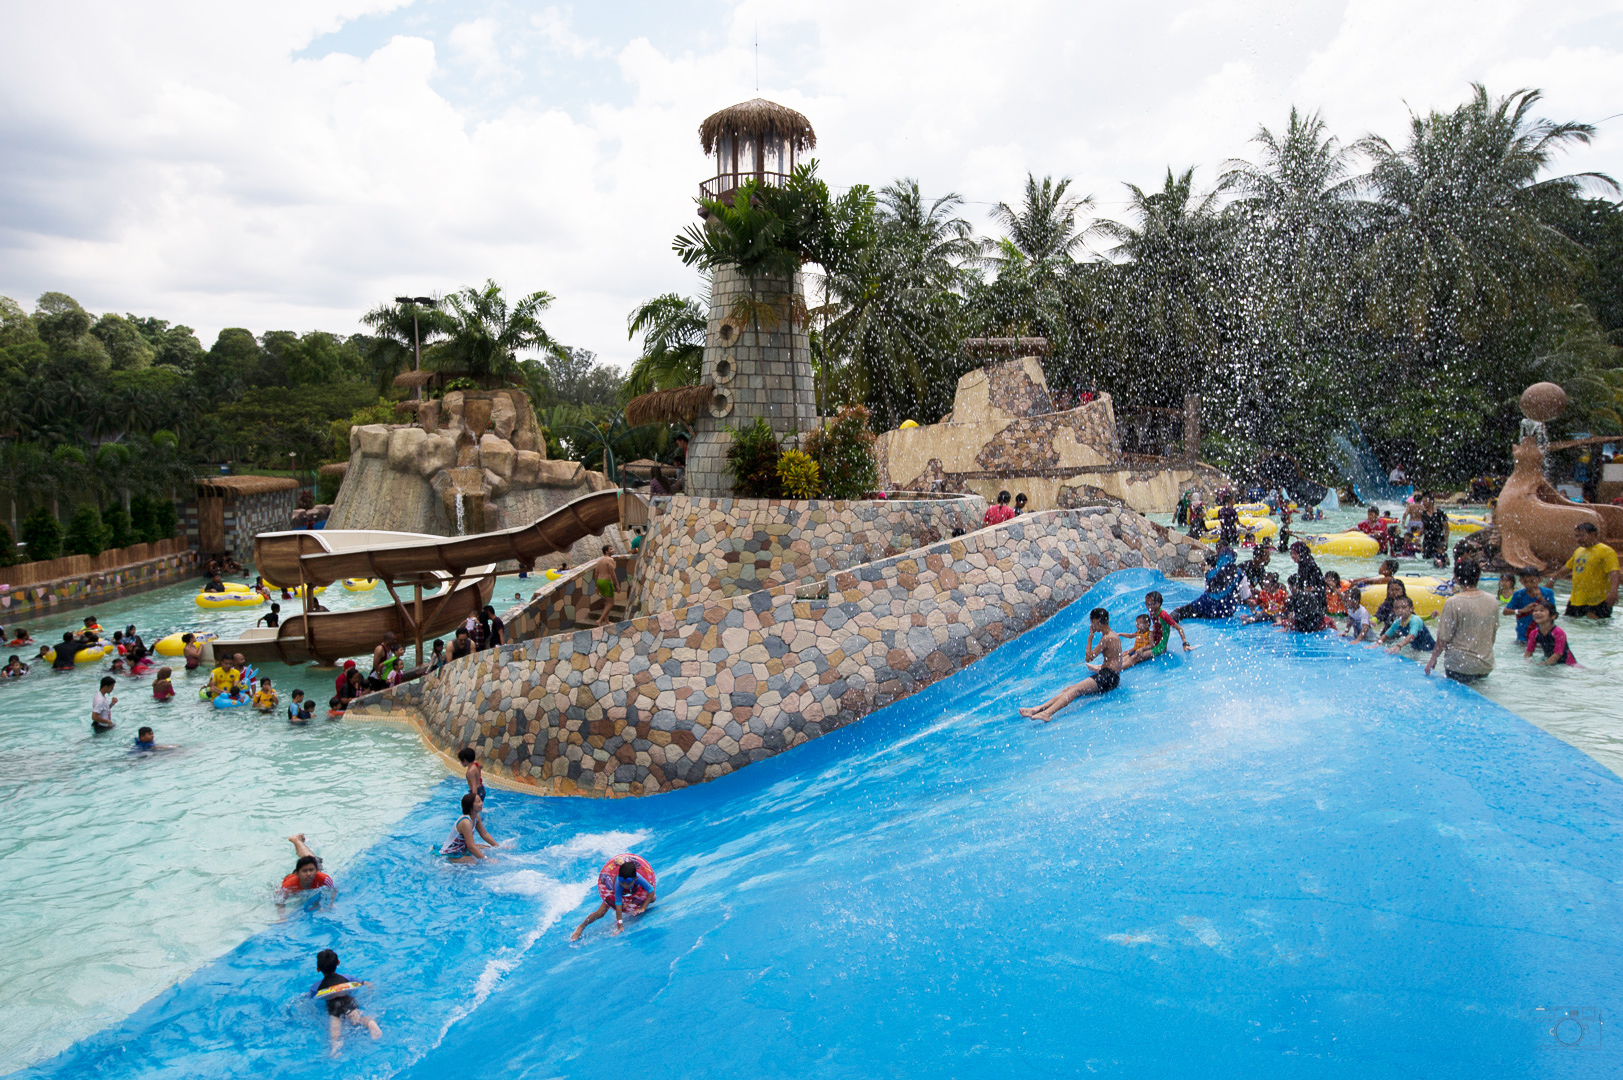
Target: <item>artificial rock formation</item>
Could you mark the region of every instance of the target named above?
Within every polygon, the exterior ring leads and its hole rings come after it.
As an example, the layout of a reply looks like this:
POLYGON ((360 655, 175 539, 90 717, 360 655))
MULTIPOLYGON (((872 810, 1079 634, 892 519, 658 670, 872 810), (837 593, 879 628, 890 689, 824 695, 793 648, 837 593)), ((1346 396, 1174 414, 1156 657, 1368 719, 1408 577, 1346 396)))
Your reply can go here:
MULTIPOLYGON (((415 403, 415 424, 369 425, 352 428, 350 461, 327 527, 337 529, 372 529, 457 536, 460 504, 461 534, 472 534, 529 523, 583 494, 611 486, 602 474, 585 470, 578 462, 550 461, 528 397, 523 390, 511 388, 491 391, 450 391, 441 399, 415 403)), ((591 537, 578 543, 567 560, 574 563, 598 554, 602 541, 591 537)))
POLYGON ((1056 412, 1039 359, 1030 356, 980 368, 959 378, 952 411, 937 424, 898 429, 878 436, 875 447, 881 487, 921 491, 968 491, 993 501, 1001 489, 1028 494, 1030 510, 1079 508, 1118 500, 1142 513, 1171 511, 1184 490, 1199 490, 1209 499, 1232 482, 1219 471, 1201 463, 1122 453, 1111 397, 1107 394, 1076 408, 1056 412))

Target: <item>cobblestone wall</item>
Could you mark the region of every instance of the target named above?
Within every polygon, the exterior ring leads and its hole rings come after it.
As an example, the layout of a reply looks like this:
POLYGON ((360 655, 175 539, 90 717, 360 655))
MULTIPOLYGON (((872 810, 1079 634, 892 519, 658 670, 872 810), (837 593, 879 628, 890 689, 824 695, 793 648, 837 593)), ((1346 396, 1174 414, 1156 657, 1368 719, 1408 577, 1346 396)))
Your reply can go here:
POLYGON ((975 496, 850 501, 706 499, 677 496, 653 499, 650 526, 632 585, 631 611, 644 614, 789 583, 820 579, 840 568, 870 562, 979 528, 986 508, 984 500, 975 496))
POLYGON ((224 533, 227 546, 235 558, 246 564, 253 558, 254 539, 260 533, 290 529, 296 505, 296 489, 277 491, 240 495, 227 499, 224 511, 224 533))
POLYGON ((490 774, 544 793, 615 796, 651 794, 710 780, 824 734, 956 671, 1075 600, 1103 575, 1117 569, 1147 566, 1184 574, 1200 567, 1200 548, 1127 510, 1047 511, 827 576, 821 584, 788 585, 644 616, 616 626, 524 642, 464 659, 423 680, 365 699, 350 711, 357 718, 399 715, 416 720, 429 741, 448 754, 471 745, 490 774))

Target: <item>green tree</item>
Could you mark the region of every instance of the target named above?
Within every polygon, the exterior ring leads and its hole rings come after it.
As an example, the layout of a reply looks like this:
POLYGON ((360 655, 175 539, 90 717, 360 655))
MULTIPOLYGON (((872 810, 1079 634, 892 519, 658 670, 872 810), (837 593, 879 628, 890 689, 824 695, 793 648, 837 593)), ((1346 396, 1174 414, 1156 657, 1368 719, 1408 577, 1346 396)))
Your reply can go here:
POLYGON ((32 318, 17 301, 9 297, 0 296, 0 349, 36 341, 39 336, 32 318))
POLYGON ((426 350, 434 343, 447 337, 456 329, 456 319, 437 305, 401 304, 380 304, 362 316, 362 322, 372 329, 373 333, 363 347, 381 393, 388 393, 397 374, 414 369, 418 346, 426 350))
POLYGON ((153 363, 155 351, 148 340, 133 323, 121 316, 109 313, 101 316, 89 330, 89 334, 101 342, 108 355, 112 369, 119 371, 135 371, 147 368, 153 363))
POLYGON ((21 527, 22 538, 29 561, 46 561, 57 558, 61 552, 62 530, 54 514, 42 506, 29 514, 24 520, 21 527))
POLYGON ((707 331, 707 302, 667 292, 647 300, 634 309, 628 319, 628 339, 643 335, 642 351, 625 378, 620 392, 627 399, 657 390, 697 384, 701 376, 703 353, 707 331))
POLYGON ((527 294, 511 305, 494 280, 488 280, 483 288, 465 287, 447 298, 454 327, 445 341, 432 351, 435 368, 467 374, 488 387, 507 380, 524 380, 524 372, 518 361, 519 353, 550 350, 556 344, 540 322, 540 315, 552 302, 553 296, 543 291, 527 294))

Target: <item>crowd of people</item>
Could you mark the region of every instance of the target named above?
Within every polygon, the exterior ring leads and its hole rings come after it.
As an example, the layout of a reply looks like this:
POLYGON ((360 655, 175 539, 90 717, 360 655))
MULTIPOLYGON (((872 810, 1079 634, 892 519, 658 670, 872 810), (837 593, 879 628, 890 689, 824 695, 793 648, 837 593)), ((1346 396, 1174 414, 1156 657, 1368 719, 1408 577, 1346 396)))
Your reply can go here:
MULTIPOLYGON (((1238 521, 1228 494, 1218 515, 1219 537, 1207 556, 1207 570, 1201 595, 1167 614, 1160 592, 1147 593, 1131 646, 1112 629, 1107 609, 1093 609, 1083 658, 1090 674, 1039 705, 1020 709, 1021 716, 1046 721, 1077 698, 1116 690, 1124 670, 1164 654, 1173 631, 1191 648, 1182 623, 1188 620, 1232 621, 1241 626, 1271 625, 1280 631, 1305 634, 1335 633, 1348 641, 1423 660, 1426 674, 1436 671, 1461 684, 1478 683, 1494 670, 1497 635, 1502 617, 1514 617, 1516 638, 1527 660, 1550 666, 1579 664, 1559 618, 1608 621, 1618 598, 1620 569, 1617 553, 1601 541, 1593 523, 1575 527, 1576 550, 1563 566, 1548 573, 1531 570, 1501 575, 1498 597, 1482 590, 1482 564, 1472 557, 1454 559, 1452 580, 1436 591, 1443 596, 1434 627, 1417 609, 1395 558, 1385 558, 1376 574, 1344 580, 1336 570, 1322 570, 1305 541, 1291 540, 1284 549, 1295 570, 1283 579, 1271 566, 1275 551, 1267 541, 1255 546, 1246 562, 1239 562, 1235 547, 1238 521), (1559 614, 1552 583, 1570 578, 1573 591, 1563 613, 1559 614)), ((1427 492, 1412 513, 1422 544, 1421 555, 1437 565, 1448 565, 1447 518, 1427 492)), ((1384 535, 1390 532, 1372 507, 1366 532, 1384 535)), ((1196 500, 1185 511, 1190 516, 1204 512, 1196 500)))

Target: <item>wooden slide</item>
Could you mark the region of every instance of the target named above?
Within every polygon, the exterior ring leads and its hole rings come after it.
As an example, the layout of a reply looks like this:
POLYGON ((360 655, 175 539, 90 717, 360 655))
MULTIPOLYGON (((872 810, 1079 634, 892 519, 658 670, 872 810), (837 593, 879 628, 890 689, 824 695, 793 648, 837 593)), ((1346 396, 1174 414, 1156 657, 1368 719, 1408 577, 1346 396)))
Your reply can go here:
POLYGON ((272 586, 328 585, 345 578, 379 578, 391 594, 390 605, 336 612, 308 611, 285 617, 278 628, 248 628, 237 640, 213 642, 217 656, 241 652, 248 661, 296 664, 312 659, 327 663, 370 652, 391 630, 404 643, 448 634, 491 601, 497 563, 511 559, 532 563, 547 555, 568 551, 575 542, 619 522, 621 490, 611 489, 585 495, 526 526, 459 538, 372 530, 306 530, 260 534, 255 541, 255 568, 272 586))

